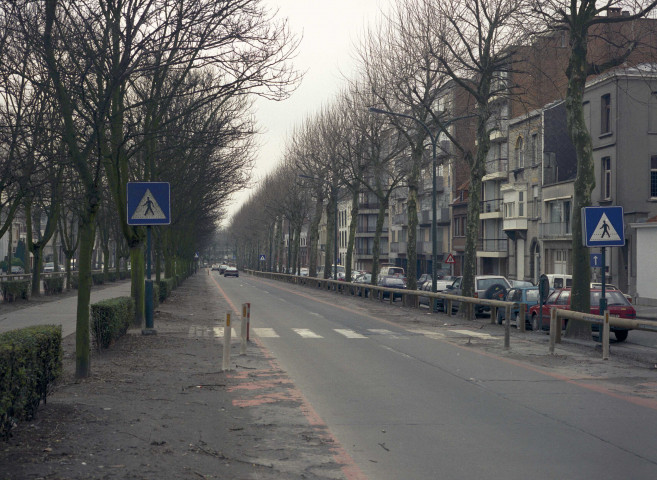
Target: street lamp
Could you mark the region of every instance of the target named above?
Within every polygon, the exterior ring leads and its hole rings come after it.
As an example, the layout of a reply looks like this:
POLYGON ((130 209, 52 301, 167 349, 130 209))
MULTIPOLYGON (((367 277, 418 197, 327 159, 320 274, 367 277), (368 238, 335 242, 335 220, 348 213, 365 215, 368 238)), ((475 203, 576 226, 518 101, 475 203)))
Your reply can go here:
MULTIPOLYGON (((338 252, 338 205, 337 186, 330 184, 331 192, 331 196, 333 196, 335 200, 334 209, 334 256, 333 260, 334 264, 333 272, 334 280, 338 281, 337 280, 337 270, 338 260, 337 258, 338 252)), ((319 178, 306 175, 302 174, 298 174, 299 177, 314 180, 320 182, 324 182, 325 180, 319 178)))
MULTIPOLYGON (((421 125, 430 137, 432 146, 432 222, 431 226, 432 246, 432 279, 431 292, 437 292, 437 209, 436 200, 437 178, 436 144, 438 139, 437 135, 434 136, 426 124, 420 120, 412 116, 405 114, 393 112, 373 107, 369 107, 370 112, 378 114, 383 114, 411 119, 421 125)), ((432 307, 435 307, 435 297, 432 302, 432 307)))

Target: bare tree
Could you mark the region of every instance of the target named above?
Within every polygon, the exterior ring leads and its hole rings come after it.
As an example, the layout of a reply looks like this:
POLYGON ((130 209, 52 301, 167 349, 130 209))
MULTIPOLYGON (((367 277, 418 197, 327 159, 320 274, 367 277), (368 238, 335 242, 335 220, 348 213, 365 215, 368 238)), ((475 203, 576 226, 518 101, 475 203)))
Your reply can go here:
MULTIPOLYGON (((434 53, 440 52, 444 46, 439 44, 440 40, 428 22, 417 22, 418 13, 429 15, 429 6, 422 13, 410 7, 407 0, 398 0, 393 11, 382 24, 368 32, 359 47, 358 54, 364 77, 376 101, 376 106, 391 112, 404 114, 425 125, 432 124, 432 112, 437 106, 437 101, 447 79, 434 53)), ((426 153, 425 143, 429 133, 417 124, 406 119, 390 115, 389 120, 406 140, 410 153, 408 161, 399 163, 399 167, 403 168, 408 189, 407 209, 408 213, 407 272, 409 290, 417 288, 417 256, 416 248, 418 220, 418 194, 421 172, 430 158, 426 153)))

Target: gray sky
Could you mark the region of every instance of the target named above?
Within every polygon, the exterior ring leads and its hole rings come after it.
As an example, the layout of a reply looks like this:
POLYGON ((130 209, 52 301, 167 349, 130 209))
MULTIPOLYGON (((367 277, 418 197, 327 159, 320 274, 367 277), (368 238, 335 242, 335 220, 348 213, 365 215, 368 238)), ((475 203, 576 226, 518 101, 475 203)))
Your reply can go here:
MULTIPOLYGON (((254 172, 254 180, 261 178, 281 161, 287 135, 307 116, 315 112, 331 100, 344 84, 344 76, 349 76, 355 67, 354 54, 354 45, 364 30, 365 25, 374 22, 391 0, 265 0, 266 5, 279 9, 279 16, 288 18, 290 27, 295 34, 303 36, 295 62, 296 69, 307 72, 300 85, 290 98, 281 102, 273 102, 259 99, 256 103, 256 119, 263 133, 256 138, 260 147, 254 172)), ((228 210, 231 215, 249 197, 250 191, 237 195, 228 210)))

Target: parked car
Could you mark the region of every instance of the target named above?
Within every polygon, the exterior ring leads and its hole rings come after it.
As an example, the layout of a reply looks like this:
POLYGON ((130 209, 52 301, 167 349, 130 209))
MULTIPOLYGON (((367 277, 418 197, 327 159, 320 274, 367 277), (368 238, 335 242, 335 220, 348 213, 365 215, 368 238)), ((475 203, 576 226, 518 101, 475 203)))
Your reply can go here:
POLYGON ((43 272, 46 273, 51 273, 55 271, 54 266, 54 262, 48 262, 44 264, 43 268, 43 272))
POLYGON ((403 278, 405 278, 405 272, 403 268, 395 265, 389 264, 381 264, 378 275, 377 280, 384 278, 382 277, 393 276, 403 278))
MULTIPOLYGON (((539 293, 539 288, 535 286, 521 286, 511 288, 507 293, 504 298, 505 301, 514 302, 520 304, 524 303, 526 305, 525 316, 526 327, 531 330, 531 316, 529 312, 531 307, 539 303, 540 298, 539 293)), ((514 321, 518 327, 518 316, 520 312, 520 308, 512 308, 511 313, 510 322, 514 324, 514 321)), ((506 315, 506 309, 500 308, 497 312, 497 323, 501 324, 505 321, 506 315)))
POLYGON ((353 280, 353 283, 360 284, 371 284, 371 274, 369 273, 363 273, 359 275, 353 280))
POLYGON ((226 266, 223 273, 224 277, 234 276, 235 277, 239 277, 239 272, 237 268, 233 266, 226 266))
MULTIPOLYGON (((540 325, 542 329, 549 329, 550 309, 555 308, 570 310, 571 288, 566 288, 553 291, 547 299, 542 311, 539 305, 535 305, 529 309, 532 320, 532 324, 536 327, 540 325)), ((636 311, 621 292, 617 290, 605 290, 605 296, 607 303, 607 310, 611 316, 630 319, 636 318, 636 311)), ((600 314, 599 304, 602 293, 600 289, 591 289, 590 294, 590 313, 596 315, 600 314)), ((629 331, 628 329, 610 326, 610 331, 614 333, 616 338, 620 342, 626 340, 629 331)), ((599 326, 595 324, 591 326, 593 331, 599 331, 599 326)), ((562 328, 565 328, 567 324, 567 319, 562 324, 562 328)))
POLYGON ((12 266, 11 267, 11 274, 21 274, 25 273, 24 268, 21 266, 14 265, 12 266))
POLYGON ((512 287, 529 287, 534 286, 533 282, 521 280, 509 280, 511 284, 512 287))
MULTIPOLYGON (((445 292, 448 288, 448 286, 452 285, 457 278, 457 277, 446 275, 441 277, 436 280, 436 292, 445 292)), ((421 284, 421 286, 418 282, 418 290, 426 291, 431 293, 432 284, 431 277, 429 277, 428 280, 421 284)), ((430 297, 420 296, 419 299, 420 304, 429 305, 430 301, 429 302, 430 297)), ((444 310, 443 299, 436 299, 436 306, 437 310, 444 310)))
POLYGON ((306 277, 310 276, 309 275, 309 268, 305 267, 301 267, 299 271, 299 276, 306 277))
MULTIPOLYGON (((605 290, 616 290, 620 291, 620 289, 615 286, 615 285, 607 283, 605 283, 605 290)), ((590 288, 593 289, 602 289, 602 283, 599 283, 593 282, 591 283, 590 284, 590 288)), ((623 294, 628 301, 628 302, 632 303, 633 300, 631 295, 624 293, 623 294)))
POLYGON ((220 274, 224 274, 226 270, 228 267, 229 266, 225 264, 221 264, 219 267, 219 272, 220 274))
POLYGON ((547 274, 545 275, 548 279, 550 289, 557 289, 568 288, 572 287, 572 275, 562 274, 547 274))
MULTIPOLYGON (((511 286, 510 282, 503 276, 495 275, 476 275, 474 281, 475 289, 474 298, 494 299, 501 300, 511 286)), ((450 294, 462 296, 462 277, 458 277, 448 288, 450 294)), ((478 315, 490 310, 490 307, 483 305, 475 305, 475 314, 478 315)), ((453 309, 458 309, 460 302, 453 302, 453 309)))
MULTIPOLYGON (((406 289, 406 284, 403 278, 398 277, 394 276, 385 276, 379 278, 377 284, 382 287, 398 289, 406 289)), ((402 293, 393 293, 393 301, 397 299, 402 297, 402 293)), ((382 292, 382 296, 384 299, 390 297, 390 292, 382 292)))

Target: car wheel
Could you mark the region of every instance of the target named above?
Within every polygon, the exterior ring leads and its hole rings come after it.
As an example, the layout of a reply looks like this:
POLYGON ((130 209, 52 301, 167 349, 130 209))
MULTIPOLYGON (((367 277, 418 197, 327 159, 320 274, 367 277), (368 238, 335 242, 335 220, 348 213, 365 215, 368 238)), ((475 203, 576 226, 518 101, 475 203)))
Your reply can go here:
POLYGON ((627 330, 618 330, 614 332, 615 337, 618 342, 622 342, 626 340, 628 336, 629 331, 627 330))

